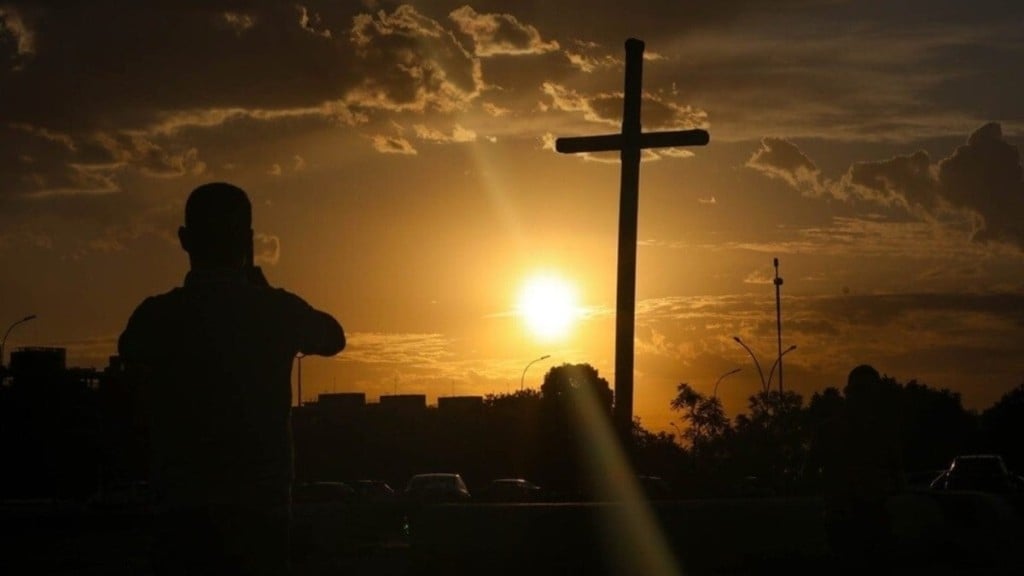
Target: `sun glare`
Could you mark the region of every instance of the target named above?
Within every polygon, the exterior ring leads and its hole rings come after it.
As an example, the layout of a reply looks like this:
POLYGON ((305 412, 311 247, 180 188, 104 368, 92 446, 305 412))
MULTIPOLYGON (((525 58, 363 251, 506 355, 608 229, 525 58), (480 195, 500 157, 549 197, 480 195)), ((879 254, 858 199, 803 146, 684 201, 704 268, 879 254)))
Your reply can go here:
POLYGON ((536 338, 543 340, 555 340, 563 338, 568 335, 579 315, 576 291, 572 285, 560 277, 551 275, 539 275, 531 278, 525 283, 520 294, 518 305, 518 312, 529 330, 536 338))

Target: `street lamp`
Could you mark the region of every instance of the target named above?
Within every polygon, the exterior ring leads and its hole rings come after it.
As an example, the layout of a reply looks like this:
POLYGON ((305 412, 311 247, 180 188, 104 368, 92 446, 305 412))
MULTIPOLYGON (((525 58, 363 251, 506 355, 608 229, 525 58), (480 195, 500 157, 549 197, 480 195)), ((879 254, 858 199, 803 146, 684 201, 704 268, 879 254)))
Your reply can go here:
POLYGON ((780 386, 781 384, 781 357, 796 349, 798 347, 795 345, 791 345, 779 355, 780 356, 776 359, 771 368, 768 379, 768 386, 770 387, 776 367, 779 366, 780 368, 780 386))
POLYGON ((725 378, 729 376, 737 373, 741 371, 741 368, 736 368, 734 369, 722 374, 717 380, 714 387, 713 392, 713 397, 717 399, 717 389, 720 382, 725 378))
POLYGON ((4 345, 9 334, 15 326, 32 320, 37 317, 34 313, 14 322, 6 330, 2 339, 0 339, 0 368, 4 368, 4 345))
POLYGON ((297 364, 297 406, 300 407, 302 406, 302 360, 305 355, 301 353, 296 354, 297 364))
POLYGON ((521 385, 520 390, 522 391, 524 387, 525 375, 529 367, 536 362, 550 358, 550 355, 544 355, 540 357, 533 360, 527 364, 523 371, 521 379, 521 385))
POLYGON ((768 392, 768 384, 764 376, 762 368, 758 361, 756 356, 750 348, 737 336, 733 336, 734 341, 741 345, 748 353, 752 359, 758 371, 762 384, 763 391, 768 392))

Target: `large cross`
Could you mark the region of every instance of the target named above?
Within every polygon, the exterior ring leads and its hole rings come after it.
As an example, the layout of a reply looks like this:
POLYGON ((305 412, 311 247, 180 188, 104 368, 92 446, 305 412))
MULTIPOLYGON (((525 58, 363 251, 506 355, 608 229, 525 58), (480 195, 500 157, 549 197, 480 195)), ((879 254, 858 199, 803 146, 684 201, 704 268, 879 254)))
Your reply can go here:
POLYGON ((621 165, 616 320, 614 418, 623 442, 628 439, 632 424, 636 283, 636 261, 639 171, 642 148, 650 148, 706 145, 709 141, 709 133, 700 129, 646 133, 642 132, 640 120, 641 105, 642 67, 644 44, 641 40, 630 38, 625 43, 626 56, 622 131, 618 134, 557 139, 555 145, 557 151, 563 153, 609 151, 620 150, 621 165))

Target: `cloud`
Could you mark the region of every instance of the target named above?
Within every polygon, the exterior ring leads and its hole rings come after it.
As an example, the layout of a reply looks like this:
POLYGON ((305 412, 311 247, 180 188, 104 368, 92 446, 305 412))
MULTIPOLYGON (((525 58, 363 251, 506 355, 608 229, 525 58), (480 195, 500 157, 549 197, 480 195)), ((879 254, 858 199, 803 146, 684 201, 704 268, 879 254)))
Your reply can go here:
POLYGON ((408 140, 400 136, 374 135, 371 139, 374 149, 382 153, 389 154, 416 155, 417 151, 408 140))
MULTIPOLYGON (((575 90, 553 82, 544 82, 541 86, 541 92, 548 98, 540 104, 541 111, 551 111, 567 112, 580 115, 585 121, 617 127, 621 125, 623 102, 622 93, 601 93, 593 95, 587 95, 575 90)), ((673 129, 708 128, 707 113, 689 106, 673 102, 666 95, 646 92, 642 95, 643 117, 643 124, 648 131, 673 129)))
POLYGON ((262 233, 255 233, 253 239, 253 244, 254 260, 256 264, 265 265, 276 266, 280 259, 280 240, 279 236, 262 233))
POLYGON ((337 358, 345 362, 355 362, 377 364, 392 364, 411 367, 436 364, 453 356, 450 350, 451 342, 445 335, 434 333, 401 333, 355 332, 348 335, 349 342, 344 353, 337 358))
POLYGON ((19 10, 14 5, 0 5, 0 43, 6 35, 14 40, 14 70, 21 69, 27 59, 35 54, 35 32, 29 28, 19 10))
POLYGON ((975 238, 980 241, 1004 241, 1024 249, 1024 182, 1018 148, 1005 140, 999 124, 990 122, 977 130, 969 137, 966 145, 958 147, 951 156, 938 163, 938 176, 942 197, 952 204, 976 212, 983 220, 983 226, 975 238))
POLYGON ((756 151, 747 162, 746 166, 773 178, 780 179, 807 196, 820 196, 823 190, 821 173, 817 166, 792 143, 782 138, 768 137, 762 139, 760 148, 756 151))
POLYGON ((483 102, 480 107, 490 116, 497 118, 503 117, 509 114, 512 110, 500 106, 491 102, 483 102))
POLYGON ((42 127, 34 126, 24 123, 10 123, 10 128, 24 132, 51 142, 60 144, 69 151, 73 152, 77 150, 75 143, 69 134, 55 131, 42 127))
POLYGON ((849 185, 856 187, 861 197, 883 205, 897 205, 911 212, 918 212, 926 215, 935 211, 938 207, 941 199, 938 190, 938 174, 927 153, 922 150, 907 156, 899 156, 883 161, 854 163, 848 171, 846 179, 849 185))
POLYGON ((229 11, 222 12, 222 17, 225 24, 238 35, 240 35, 254 27, 256 23, 256 18, 249 14, 241 12, 229 11))
POLYGON ((480 14, 471 7, 466 5, 449 13, 449 17, 461 32, 472 39, 474 46, 474 55, 481 57, 490 57, 498 55, 512 55, 541 54, 558 50, 559 46, 557 41, 544 41, 537 29, 533 26, 521 23, 516 17, 510 14, 480 14))
POLYGON ((857 201, 900 210, 919 220, 954 229, 968 227, 973 229, 970 238, 979 243, 1005 243, 1024 250, 1024 174, 1018 147, 1006 141, 999 123, 987 123, 973 132, 965 144, 956 148, 949 156, 934 164, 926 151, 920 151, 879 161, 854 162, 840 179, 833 181, 824 178, 815 163, 790 141, 778 138, 766 138, 745 165, 772 178, 780 179, 809 197, 828 196, 849 201, 857 201))
MULTIPOLYGON (((301 172, 305 170, 307 166, 306 160, 301 155, 295 155, 292 157, 290 170, 293 172, 301 172)), ((266 173, 272 176, 280 176, 284 174, 285 168, 281 163, 276 162, 271 164, 266 173)))
POLYGON ((333 36, 329 29, 322 27, 321 17, 318 13, 311 14, 306 6, 300 4, 295 6, 299 13, 299 24, 302 29, 316 36, 329 39, 333 36))
POLYGON ((199 175, 206 171, 206 165, 199 157, 199 151, 194 148, 170 152, 141 132, 122 132, 114 134, 99 133, 95 136, 100 145, 108 151, 116 162, 133 168, 145 175, 160 178, 172 178, 187 175, 199 175))
POLYGON ((621 59, 611 55, 594 56, 580 52, 570 50, 566 50, 564 53, 571 66, 585 73, 592 73, 600 70, 609 69, 621 65, 621 59))
POLYGON ((541 92, 548 98, 548 102, 541 102, 541 111, 552 110, 566 112, 579 113, 586 121, 614 126, 620 123, 616 119, 601 115, 592 104, 593 97, 588 97, 572 89, 553 82, 544 82, 541 86, 541 92))
POLYGON ((378 110, 423 112, 429 110, 448 112, 461 109, 478 96, 484 84, 479 60, 465 51, 456 39, 436 21, 421 14, 412 5, 401 5, 390 14, 382 10, 375 15, 359 14, 354 18, 349 37, 359 56, 363 80, 346 93, 345 101, 352 106, 378 110))
POLYGON ((189 129, 205 129, 216 128, 232 122, 239 122, 247 120, 263 122, 286 121, 304 119, 320 119, 346 126, 354 126, 368 122, 369 118, 365 113, 353 109, 347 104, 339 100, 330 100, 311 106, 273 109, 232 107, 226 108, 207 108, 162 112, 143 130, 149 134, 166 136, 175 135, 189 129))
POLYGON ((189 175, 201 175, 205 170, 207 165, 199 159, 197 149, 191 147, 183 150, 169 151, 149 138, 145 133, 124 131, 116 133, 97 133, 92 139, 108 152, 111 159, 120 165, 129 166, 147 176, 157 178, 173 178, 189 175))
POLYGON ((657 155, 672 158, 691 158, 695 156, 694 152, 684 148, 665 148, 657 150, 657 155))
POLYGON ((858 163, 852 166, 844 180, 860 198, 882 204, 896 204, 923 218, 946 221, 966 218, 976 226, 972 239, 981 243, 1002 242, 1024 249, 1024 181, 1018 148, 1005 140, 999 123, 987 123, 971 134, 964 145, 960 146, 948 157, 933 165, 927 153, 920 151, 908 156, 899 156, 886 161, 858 163))
POLYGON ((42 199, 67 196, 94 196, 112 194, 121 190, 116 178, 117 174, 123 169, 123 165, 118 163, 102 164, 81 164, 73 163, 68 165, 63 173, 50 174, 37 181, 38 186, 25 196, 34 199, 42 199))
POLYGON ((430 128, 423 124, 415 124, 413 128, 417 137, 421 139, 439 143, 460 143, 473 142, 477 140, 477 134, 472 130, 467 129, 458 124, 453 127, 451 133, 446 133, 436 129, 430 128))

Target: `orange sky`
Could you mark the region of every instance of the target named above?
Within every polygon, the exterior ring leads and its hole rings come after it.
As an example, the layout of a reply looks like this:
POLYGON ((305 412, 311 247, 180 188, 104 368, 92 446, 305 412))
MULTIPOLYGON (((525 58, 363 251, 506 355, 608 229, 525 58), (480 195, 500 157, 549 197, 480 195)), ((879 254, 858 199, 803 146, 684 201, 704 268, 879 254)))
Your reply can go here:
POLYGON ((772 257, 781 260, 784 346, 799 346, 785 358, 785 384, 807 396, 826 386, 842 386, 850 368, 869 362, 888 375, 961 391, 969 407, 983 408, 1024 379, 1024 224, 1024 190, 1019 149, 1024 121, 1019 70, 1023 8, 998 2, 913 2, 894 7, 850 2, 746 2, 735 0, 689 8, 678 2, 651 2, 642 15, 614 2, 419 2, 307 3, 238 8, 121 3, 76 7, 0 3, 0 263, 0 324, 34 313, 40 317, 12 331, 6 350, 27 345, 65 346, 72 364, 103 366, 131 310, 144 297, 179 285, 188 265, 174 238, 187 192, 204 181, 227 180, 244 187, 253 198, 259 259, 270 280, 339 317, 350 336, 349 348, 337 358, 304 360, 304 397, 331 390, 438 395, 499 393, 517 389, 527 362, 549 353, 526 374, 526 385, 537 387, 548 367, 588 361, 613 383, 618 158, 556 155, 553 137, 615 132, 621 119, 622 43, 629 36, 645 39, 643 122, 645 130, 705 128, 713 135, 709 147, 647 153, 642 167, 639 223, 635 410, 647 427, 668 429, 668 402, 680 381, 709 394, 719 375, 740 367, 719 389, 732 416, 761 382, 750 359, 731 337, 738 335, 754 349, 767 372, 776 346, 772 257), (523 285, 537 273, 557 275, 575 289, 581 314, 564 338, 541 342, 515 312, 523 285))

